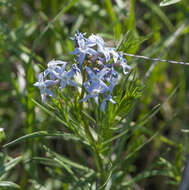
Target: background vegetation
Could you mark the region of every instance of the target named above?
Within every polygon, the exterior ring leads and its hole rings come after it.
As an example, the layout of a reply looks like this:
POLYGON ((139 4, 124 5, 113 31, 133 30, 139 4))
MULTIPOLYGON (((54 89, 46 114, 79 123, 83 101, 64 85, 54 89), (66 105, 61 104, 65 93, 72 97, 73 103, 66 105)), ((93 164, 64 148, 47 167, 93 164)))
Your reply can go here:
MULTIPOLYGON (((52 163, 50 158, 55 157, 55 152, 76 163, 84 164, 90 168, 94 168, 91 153, 86 149, 80 147, 82 145, 71 140, 67 141, 58 137, 44 137, 48 135, 37 131, 47 131, 51 133, 65 130, 63 124, 56 119, 52 114, 36 105, 33 100, 40 102, 40 95, 37 89, 33 87, 38 72, 46 66, 47 62, 53 59, 69 60, 70 56, 69 52, 74 49, 74 42, 70 40, 77 29, 88 34, 100 34, 110 45, 118 46, 123 52, 173 60, 189 62, 189 5, 187 0, 183 0, 179 3, 164 7, 159 6, 160 1, 146 0, 112 0, 74 0, 70 1, 64 0, 24 0, 0 0, 0 127, 4 129, 5 134, 1 133, 0 173, 0 186, 4 189, 18 188, 22 190, 27 189, 79 189, 79 187, 72 187, 68 185, 71 174, 69 168, 61 169, 58 164, 52 163), (34 133, 33 138, 26 138, 17 142, 13 140, 34 133), (2 146, 13 141, 13 143, 3 148, 2 146)), ((160 62, 154 62, 128 57, 128 64, 133 66, 137 80, 136 84, 144 86, 141 96, 137 101, 132 114, 132 124, 144 117, 144 124, 136 129, 123 145, 122 150, 126 149, 122 156, 139 147, 157 132, 156 137, 133 155, 125 167, 127 174, 125 181, 125 189, 163 190, 168 189, 177 189, 180 181, 189 145, 189 131, 188 127, 189 119, 189 84, 189 66, 171 64, 160 62)), ((79 165, 75 166, 71 163, 74 168, 79 171, 79 165)), ((71 161, 64 160, 64 164, 71 161)), ((93 186, 87 189, 95 189, 93 186)))

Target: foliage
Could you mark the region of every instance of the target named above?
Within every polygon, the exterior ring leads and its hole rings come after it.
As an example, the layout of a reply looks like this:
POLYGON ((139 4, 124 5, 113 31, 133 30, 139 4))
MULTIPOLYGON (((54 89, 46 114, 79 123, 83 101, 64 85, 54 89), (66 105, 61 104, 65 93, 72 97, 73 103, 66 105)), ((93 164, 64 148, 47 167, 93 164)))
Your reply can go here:
POLYGON ((0 156, 0 189, 13 189, 28 190, 38 189, 42 190, 77 189, 143 189, 177 189, 181 178, 185 157, 188 152, 188 104, 187 100, 188 88, 188 77, 189 67, 181 65, 172 65, 167 63, 146 61, 136 58, 126 57, 128 63, 133 68, 128 75, 122 75, 113 92, 113 97, 117 104, 108 103, 106 110, 103 113, 93 100, 79 104, 78 99, 80 94, 74 92, 72 87, 66 88, 63 92, 57 88, 57 97, 53 99, 49 98, 47 102, 41 102, 40 93, 33 85, 37 80, 37 75, 47 67, 47 63, 54 58, 62 61, 73 62, 75 57, 69 53, 74 50, 74 42, 69 38, 74 36, 76 30, 90 34, 97 34, 104 38, 110 47, 116 47, 117 51, 154 57, 158 57, 171 60, 182 60, 188 62, 189 58, 188 54, 189 28, 188 22, 189 16, 189 8, 187 0, 177 1, 162 1, 160 4, 151 0, 129 1, 118 0, 114 1, 108 0, 100 1, 94 0, 50 1, 40 0, 27 1, 15 0, 1 0, 0 5, 0 94, 0 127, 5 129, 0 131, 0 142, 2 146, 0 156))

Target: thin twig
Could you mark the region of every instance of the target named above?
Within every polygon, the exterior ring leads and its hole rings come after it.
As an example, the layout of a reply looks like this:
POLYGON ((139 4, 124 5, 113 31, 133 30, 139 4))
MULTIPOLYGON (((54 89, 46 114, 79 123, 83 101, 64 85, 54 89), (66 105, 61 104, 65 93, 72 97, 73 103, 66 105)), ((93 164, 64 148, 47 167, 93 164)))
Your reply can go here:
POLYGON ((189 66, 189 62, 185 62, 179 61, 181 62, 177 61, 168 60, 156 58, 151 58, 146 56, 136 55, 132 54, 124 53, 124 55, 137 58, 142 59, 153 61, 166 62, 167 63, 176 64, 180 64, 189 66))
MULTIPOLYGON (((183 23, 174 33, 170 38, 168 41, 166 46, 158 58, 160 59, 165 53, 172 44, 173 44, 177 37, 178 37, 185 27, 185 23, 183 23)), ((146 73, 143 81, 144 83, 148 77, 149 77, 153 70, 156 65, 157 65, 158 61, 155 61, 150 67, 146 73)))
POLYGON ((183 62, 171 61, 163 59, 164 60, 160 59, 165 53, 169 47, 173 44, 176 39, 181 33, 185 27, 185 23, 183 23, 174 33, 170 38, 168 41, 166 46, 163 51, 158 58, 150 58, 146 56, 135 55, 131 54, 124 53, 124 55, 138 58, 143 59, 154 61, 155 61, 150 67, 147 71, 144 77, 144 78, 143 82, 147 81, 146 80, 150 75, 157 64, 159 62, 165 62, 174 64, 178 64, 189 65, 189 63, 183 62))

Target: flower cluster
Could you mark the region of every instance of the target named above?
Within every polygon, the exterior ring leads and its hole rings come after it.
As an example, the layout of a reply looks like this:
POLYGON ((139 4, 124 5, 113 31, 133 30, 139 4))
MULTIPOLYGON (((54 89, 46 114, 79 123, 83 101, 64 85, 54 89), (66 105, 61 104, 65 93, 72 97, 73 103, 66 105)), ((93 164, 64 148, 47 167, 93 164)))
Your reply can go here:
POLYGON ((33 85, 37 86, 40 90, 42 101, 45 101, 47 95, 54 98, 54 94, 49 88, 50 86, 57 85, 62 89, 69 85, 77 88, 78 86, 74 81, 74 76, 78 73, 80 73, 82 77, 87 79, 83 81, 82 88, 86 90, 86 96, 81 98, 79 101, 82 102, 94 97, 96 104, 99 104, 99 97, 102 97, 102 102, 100 106, 102 112, 104 111, 108 101, 109 101, 113 104, 117 103, 112 99, 112 93, 114 88, 118 82, 118 73, 115 69, 115 65, 119 65, 122 67, 124 75, 125 73, 126 75, 131 68, 127 63, 126 60, 123 56, 123 52, 117 52, 113 47, 108 47, 104 41, 100 36, 92 34, 86 39, 85 35, 77 31, 73 39, 75 42, 75 50, 70 53, 76 56, 75 62, 70 69, 66 72, 66 67, 68 63, 63 61, 55 60, 50 61, 47 65, 47 69, 39 74, 38 78, 38 82, 33 85), (88 77, 84 77, 85 74, 88 77))

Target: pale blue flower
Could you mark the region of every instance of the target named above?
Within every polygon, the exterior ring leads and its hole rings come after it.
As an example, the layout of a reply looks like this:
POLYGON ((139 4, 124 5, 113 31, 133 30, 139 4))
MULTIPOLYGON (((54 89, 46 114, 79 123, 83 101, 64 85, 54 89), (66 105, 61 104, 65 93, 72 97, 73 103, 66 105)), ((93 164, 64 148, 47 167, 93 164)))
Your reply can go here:
POLYGON ((50 96, 54 98, 54 95, 52 91, 47 88, 48 87, 52 85, 54 85, 58 83, 57 79, 56 81, 52 80, 45 80, 44 82, 44 78, 43 73, 40 73, 38 77, 38 82, 34 83, 34 86, 37 86, 40 90, 42 101, 44 102, 46 98, 46 95, 50 96))
POLYGON ((111 70, 111 74, 110 72, 109 80, 108 78, 110 84, 108 88, 109 88, 109 92, 112 93, 113 89, 118 83, 118 72, 116 71, 115 70, 112 66, 111 70))
POLYGON ((114 63, 116 63, 119 57, 119 54, 114 50, 116 49, 108 47, 102 46, 98 46, 98 52, 103 54, 105 58, 106 62, 109 62, 112 56, 114 63))
POLYGON ((100 36, 92 34, 92 36, 91 34, 87 40, 86 39, 86 44, 90 47, 97 46, 95 45, 100 46, 105 46, 106 45, 104 41, 100 36))
POLYGON ((100 83, 92 82, 87 81, 87 82, 84 83, 84 86, 86 90, 89 94, 84 98, 78 101, 80 102, 88 100, 90 98, 94 98, 96 104, 98 105, 99 94, 103 94, 103 93, 107 92, 108 88, 104 82, 102 81, 98 82, 100 83))
POLYGON ((115 50, 115 48, 109 48, 109 52, 112 56, 115 64, 117 62, 119 57, 119 52, 118 54, 115 50))
MULTIPOLYGON (((91 69, 87 67, 86 66, 86 70, 88 70, 88 75, 92 76, 90 77, 89 78, 90 83, 91 81, 91 85, 95 85, 98 86, 100 84, 105 84, 106 86, 105 90, 106 89, 103 93, 105 93, 111 95, 112 92, 114 88, 118 83, 118 72, 114 69, 113 64, 108 64, 107 66, 106 64, 102 70, 95 69, 97 73, 97 74, 92 73, 91 69), (107 84, 108 81, 108 86, 107 84)), ((89 91, 88 89, 85 90, 89 91)))
POLYGON ((109 62, 111 57, 110 54, 109 48, 105 47, 100 45, 100 47, 99 45, 97 50, 98 52, 103 54, 105 58, 105 61, 108 62, 109 62))
POLYGON ((105 110, 107 103, 107 101, 109 101, 113 104, 115 104, 117 103, 113 100, 111 95, 108 95, 102 102, 102 103, 100 108, 102 112, 105 110))
MULTIPOLYGON (((85 68, 88 74, 89 80, 90 81, 94 83, 94 82, 97 83, 101 82, 103 78, 107 73, 109 69, 106 67, 105 67, 101 70, 96 73, 96 74, 89 68, 91 67, 85 66, 85 68)), ((95 71, 97 71, 96 69, 95 71)))
POLYGON ((59 88, 63 89, 68 85, 72 86, 77 87, 77 85, 72 79, 76 74, 78 72, 82 74, 86 71, 87 75, 87 80, 84 81, 83 86, 86 92, 86 96, 78 101, 81 102, 88 100, 92 97, 97 105, 99 102, 99 97, 103 98, 100 107, 101 111, 104 111, 107 105, 108 100, 113 104, 117 103, 112 99, 112 93, 114 88, 118 83, 118 72, 114 68, 115 64, 120 64, 125 75, 132 68, 128 65, 126 60, 123 56, 123 52, 118 52, 113 48, 107 46, 104 40, 100 36, 92 34, 87 38, 85 37, 85 33, 81 33, 77 31, 73 39, 75 40, 75 50, 70 54, 76 55, 76 60, 79 64, 79 69, 76 63, 72 64, 72 68, 67 71, 66 68, 67 63, 62 61, 54 60, 50 61, 47 65, 47 69, 42 73, 39 74, 38 81, 33 85, 38 87, 41 93, 42 101, 45 101, 46 96, 55 97, 51 90, 47 89, 50 85, 59 84, 59 88), (85 59, 87 59, 85 71, 81 73, 82 65, 85 59), (48 75, 51 80, 44 80, 48 75), (90 67, 92 62, 94 65, 90 67))
POLYGON ((55 73, 56 78, 60 80, 60 88, 65 88, 67 84, 68 85, 72 86, 77 87, 76 83, 71 80, 71 79, 75 74, 78 70, 76 69, 78 69, 76 65, 74 64, 73 64, 71 69, 68 71, 65 70, 66 66, 66 64, 62 65, 62 66, 60 71, 55 73))
POLYGON ((97 105, 98 103, 98 98, 99 94, 102 94, 108 91, 108 87, 107 86, 103 81, 104 80, 102 80, 104 76, 107 72, 107 68, 103 68, 103 69, 99 71, 97 70, 96 69, 97 73, 96 75, 87 65, 85 68, 88 74, 88 75, 89 80, 83 84, 85 85, 84 86, 86 90, 89 94, 86 97, 79 101, 85 101, 89 99, 90 98, 94 98, 94 99, 96 103, 97 105))
POLYGON ((123 70, 124 75, 125 74, 129 74, 128 73, 126 70, 126 69, 129 70, 131 69, 131 66, 127 65, 127 62, 125 58, 123 58, 123 52, 119 52, 119 57, 120 65, 122 66, 123 70))
POLYGON ((85 33, 81 33, 77 30, 74 37, 70 39, 75 40, 76 44, 76 47, 80 46, 76 43, 78 43, 78 41, 82 40, 86 40, 86 38, 84 36, 87 34, 85 33))
POLYGON ((85 59, 86 55, 95 55, 97 54, 96 50, 92 49, 91 47, 86 44, 86 40, 85 39, 81 33, 79 33, 75 38, 76 42, 76 46, 77 45, 74 51, 70 52, 72 53, 70 54, 77 55, 77 61, 79 62, 80 68, 80 70, 85 59))
POLYGON ((110 61, 111 56, 111 54, 115 63, 116 63, 118 59, 119 55, 115 50, 115 48, 112 48, 106 47, 106 44, 103 39, 99 36, 93 34, 91 35, 90 35, 86 42, 86 44, 90 47, 97 46, 97 50, 98 52, 103 54, 105 57, 106 62, 110 61))
POLYGON ((45 77, 49 74, 50 75, 50 79, 53 80, 55 79, 55 72, 59 72, 61 69, 62 68, 58 65, 65 65, 68 63, 61 61, 57 60, 53 60, 51 61, 47 64, 48 68, 44 71, 44 77, 45 77))

